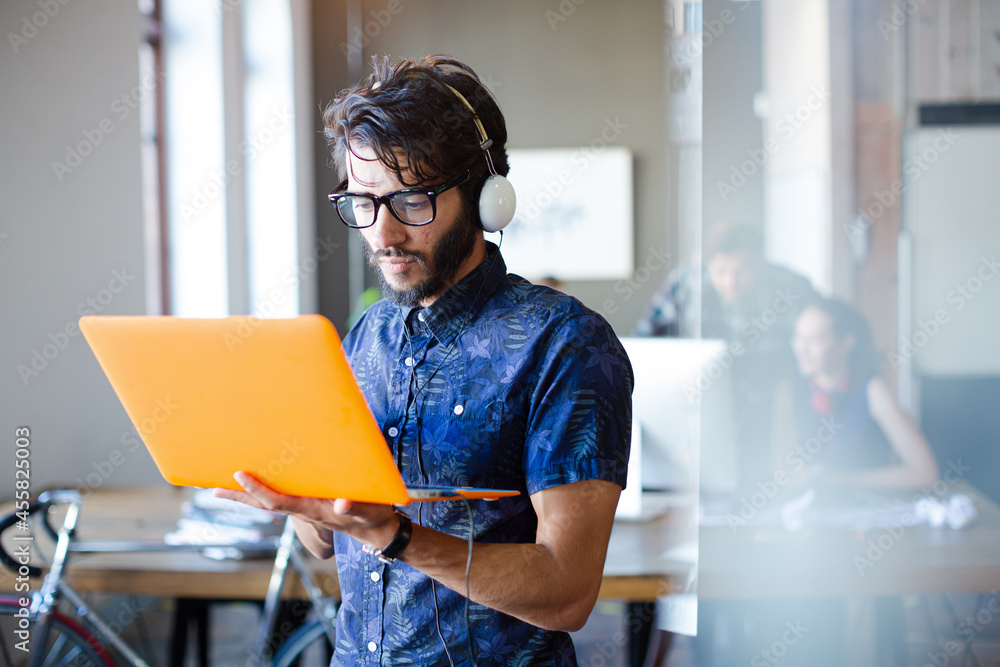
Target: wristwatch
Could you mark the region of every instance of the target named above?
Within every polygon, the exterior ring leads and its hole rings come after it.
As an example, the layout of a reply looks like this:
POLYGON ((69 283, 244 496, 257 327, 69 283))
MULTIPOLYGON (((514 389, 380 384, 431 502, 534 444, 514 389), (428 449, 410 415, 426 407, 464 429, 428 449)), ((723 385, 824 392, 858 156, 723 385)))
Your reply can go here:
POLYGON ((402 553, 407 547, 412 536, 412 523, 409 517, 405 514, 397 510, 395 513, 399 519, 399 527, 391 542, 386 547, 379 549, 363 543, 362 548, 365 553, 375 556, 384 563, 389 564, 394 562, 402 553))

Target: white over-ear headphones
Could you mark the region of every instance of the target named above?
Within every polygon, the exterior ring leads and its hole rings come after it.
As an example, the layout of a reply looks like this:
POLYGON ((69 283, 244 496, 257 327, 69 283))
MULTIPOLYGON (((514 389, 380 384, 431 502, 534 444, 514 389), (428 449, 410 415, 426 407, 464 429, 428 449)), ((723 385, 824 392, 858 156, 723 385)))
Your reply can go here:
POLYGON ((492 140, 487 136, 485 128, 473 107, 461 93, 450 85, 445 84, 470 111, 480 137, 480 146, 484 153, 490 174, 484 183, 482 187, 479 199, 479 214, 482 226, 486 232, 498 232, 505 228, 513 218, 516 206, 516 197, 514 189, 510 182, 503 176, 497 173, 488 149, 492 146, 492 140))

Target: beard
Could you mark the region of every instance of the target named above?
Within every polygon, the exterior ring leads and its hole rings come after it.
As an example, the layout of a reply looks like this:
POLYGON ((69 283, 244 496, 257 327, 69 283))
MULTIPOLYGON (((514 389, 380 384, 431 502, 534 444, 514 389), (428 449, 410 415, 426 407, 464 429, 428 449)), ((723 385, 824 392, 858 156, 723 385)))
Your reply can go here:
POLYGON ((476 232, 467 208, 463 205, 461 213, 450 229, 445 232, 431 251, 430 259, 423 252, 392 249, 374 251, 362 235, 363 250, 366 261, 377 273, 383 295, 392 303, 406 307, 418 306, 423 300, 440 295, 449 286, 461 264, 465 261, 474 249, 476 232), (423 280, 407 289, 399 290, 390 285, 379 264, 381 257, 399 257, 415 261, 423 270, 424 276, 423 280))

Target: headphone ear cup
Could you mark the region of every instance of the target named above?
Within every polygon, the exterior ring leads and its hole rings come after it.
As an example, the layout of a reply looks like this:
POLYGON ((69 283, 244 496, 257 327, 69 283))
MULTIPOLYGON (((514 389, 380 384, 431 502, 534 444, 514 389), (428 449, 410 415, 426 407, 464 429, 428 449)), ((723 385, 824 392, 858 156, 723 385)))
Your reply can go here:
POLYGON ((479 214, 483 229, 488 232, 498 232, 507 226, 514 217, 516 205, 516 196, 512 184, 503 176, 494 174, 487 178, 482 187, 479 198, 479 214))

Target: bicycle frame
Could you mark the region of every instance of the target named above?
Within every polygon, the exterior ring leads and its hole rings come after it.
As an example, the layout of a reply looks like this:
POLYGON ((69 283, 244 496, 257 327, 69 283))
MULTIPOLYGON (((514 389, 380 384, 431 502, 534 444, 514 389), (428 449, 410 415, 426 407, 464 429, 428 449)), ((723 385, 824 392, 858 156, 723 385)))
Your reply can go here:
POLYGON ((336 611, 324 597, 320 588, 312 579, 299 548, 300 544, 295 539, 294 524, 290 517, 286 522, 284 530, 280 540, 256 637, 250 663, 251 667, 259 667, 262 658, 266 657, 268 644, 276 623, 281 591, 286 577, 288 563, 290 562, 298 574, 313 609, 317 614, 332 645, 335 641, 335 629, 333 622, 336 611))
MULTIPOLYGON (((78 492, 66 490, 44 492, 39 498, 39 505, 36 511, 46 512, 50 506, 57 504, 67 504, 67 511, 61 527, 56 532, 56 546, 48 573, 44 577, 41 589, 31 593, 30 619, 34 620, 36 633, 34 640, 38 646, 45 646, 50 618, 62 597, 68 600, 74 607, 77 615, 95 630, 135 667, 149 667, 147 663, 120 637, 96 611, 90 609, 82 598, 63 579, 63 573, 66 566, 83 499, 78 492)), ((32 655, 29 665, 35 667, 43 657, 39 650, 32 655)), ((46 518, 41 520, 52 532, 46 518)))
MULTIPOLYGON (((71 553, 101 553, 129 551, 176 552, 198 551, 214 547, 259 550, 263 544, 257 542, 219 545, 169 545, 162 542, 123 541, 90 542, 74 541, 77 520, 84 501, 78 492, 69 489, 44 492, 29 513, 42 512, 42 525, 57 540, 51 563, 39 590, 31 592, 30 617, 35 624, 35 645, 45 646, 50 618, 62 598, 72 604, 79 619, 119 652, 132 667, 150 667, 120 636, 97 611, 89 607, 83 599, 63 578, 71 553), (54 505, 67 505, 67 510, 61 526, 56 530, 48 523, 47 510, 54 505)), ((314 582, 300 550, 301 544, 296 540, 293 521, 287 518, 281 539, 264 541, 263 546, 277 550, 251 657, 251 665, 258 666, 265 653, 276 622, 281 593, 289 564, 295 569, 307 593, 310 604, 320 620, 332 644, 336 635, 333 620, 337 609, 324 596, 319 586, 314 582)), ((32 658, 31 667, 42 657, 38 651, 32 658)))

